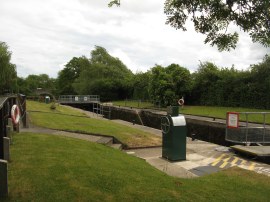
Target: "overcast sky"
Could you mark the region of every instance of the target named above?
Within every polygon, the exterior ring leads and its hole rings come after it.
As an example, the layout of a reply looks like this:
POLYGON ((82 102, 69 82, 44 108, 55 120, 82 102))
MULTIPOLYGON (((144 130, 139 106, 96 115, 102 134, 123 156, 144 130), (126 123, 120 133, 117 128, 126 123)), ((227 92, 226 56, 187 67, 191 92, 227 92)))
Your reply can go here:
POLYGON ((187 32, 176 30, 168 25, 165 25, 166 17, 163 12, 163 8, 164 0, 121 0, 121 7, 107 8, 108 0, 0 0, 0 41, 6 42, 13 53, 12 58, 12 62, 17 65, 17 71, 19 76, 25 77, 30 74, 40 74, 45 73, 52 77, 56 77, 58 72, 63 69, 65 64, 74 57, 79 57, 83 55, 89 58, 91 49, 92 51, 95 45, 102 46, 112 55, 120 59, 134 72, 141 71, 145 72, 156 64, 166 66, 172 63, 176 63, 187 68, 192 72, 198 68, 199 61, 210 61, 221 67, 230 67, 234 64, 237 69, 247 69, 251 64, 255 64, 261 61, 264 56, 269 50, 258 44, 253 44, 247 34, 241 33, 239 43, 237 49, 230 52, 219 52, 216 48, 204 43, 204 36, 197 33, 189 25, 187 32))

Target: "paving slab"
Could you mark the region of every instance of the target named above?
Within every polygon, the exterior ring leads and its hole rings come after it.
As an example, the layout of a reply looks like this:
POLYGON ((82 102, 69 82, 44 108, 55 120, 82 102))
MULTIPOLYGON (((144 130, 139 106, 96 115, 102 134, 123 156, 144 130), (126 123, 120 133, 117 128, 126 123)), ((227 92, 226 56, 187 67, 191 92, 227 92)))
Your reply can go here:
POLYGON ((74 138, 80 139, 92 142, 96 142, 103 138, 103 137, 91 135, 75 133, 71 132, 61 131, 51 129, 36 127, 32 127, 30 128, 23 128, 22 127, 21 132, 27 132, 43 134, 49 134, 53 135, 69 137, 74 138))
POLYGON ((240 152, 248 154, 255 156, 264 157, 270 157, 270 146, 247 146, 239 145, 235 145, 230 147, 239 152, 240 152))
POLYGON ((146 160, 149 164, 162 171, 163 172, 164 172, 171 176, 183 178, 192 178, 198 176, 183 168, 178 166, 175 164, 171 163, 166 160, 159 157, 155 157, 153 158, 149 158, 146 160))
POLYGON ((198 176, 202 176, 208 174, 214 173, 220 171, 220 169, 216 167, 210 166, 202 166, 198 167, 188 170, 192 173, 198 176))

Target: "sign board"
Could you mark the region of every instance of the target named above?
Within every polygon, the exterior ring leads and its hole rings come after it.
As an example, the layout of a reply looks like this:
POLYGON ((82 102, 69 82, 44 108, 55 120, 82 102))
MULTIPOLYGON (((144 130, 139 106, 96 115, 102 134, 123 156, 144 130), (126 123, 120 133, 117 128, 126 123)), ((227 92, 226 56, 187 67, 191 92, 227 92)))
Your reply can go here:
POLYGON ((239 126, 239 113, 235 112, 227 112, 227 127, 230 128, 238 128, 239 126))
POLYGON ((75 100, 75 101, 79 101, 79 99, 76 95, 75 100))
POLYGON ((87 101, 89 99, 86 97, 84 97, 84 101, 87 101))

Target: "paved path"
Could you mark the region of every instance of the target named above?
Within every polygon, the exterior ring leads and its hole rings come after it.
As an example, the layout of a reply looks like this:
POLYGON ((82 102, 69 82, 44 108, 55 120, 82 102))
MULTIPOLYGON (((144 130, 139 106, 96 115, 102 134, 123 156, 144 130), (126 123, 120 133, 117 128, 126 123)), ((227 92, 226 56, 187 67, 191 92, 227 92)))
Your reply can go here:
POLYGON ((131 150, 126 151, 128 154, 136 156, 146 160, 150 164, 160 170, 172 176, 188 178, 209 174, 220 171, 227 168, 235 166, 252 171, 266 175, 270 177, 270 165, 257 161, 253 159, 249 159, 236 155, 230 148, 198 140, 194 141, 187 137, 186 161, 173 162, 169 162, 161 157, 162 155, 162 148, 141 149, 131 150))
POLYGON ((104 137, 91 135, 85 134, 76 133, 70 132, 62 131, 50 129, 45 128, 35 127, 32 126, 31 128, 23 128, 19 131, 24 132, 39 133, 44 134, 48 134, 62 136, 70 137, 84 140, 92 142, 96 142, 103 138, 104 137))

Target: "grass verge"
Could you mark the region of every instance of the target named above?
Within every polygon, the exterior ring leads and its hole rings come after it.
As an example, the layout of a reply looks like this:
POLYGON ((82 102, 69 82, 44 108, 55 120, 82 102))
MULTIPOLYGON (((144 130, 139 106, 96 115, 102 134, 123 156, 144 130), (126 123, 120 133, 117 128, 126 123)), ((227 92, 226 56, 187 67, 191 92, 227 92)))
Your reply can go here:
POLYGON ((138 101, 131 100, 133 101, 127 101, 123 100, 125 101, 113 101, 113 105, 118 106, 130 107, 137 108, 152 108, 155 106, 152 103, 148 102, 143 102, 138 100, 138 101))
MULTIPOLYGON (((254 109, 247 108, 229 107, 224 107, 204 106, 189 106, 185 105, 184 108, 179 107, 179 113, 191 115, 203 116, 208 117, 213 117, 217 118, 226 119, 226 113, 229 112, 270 112, 270 110, 254 109)), ((152 108, 154 107, 152 103, 147 102, 143 102, 143 104, 139 105, 139 102, 133 101, 127 101, 129 102, 123 101, 116 101, 112 104, 117 105, 130 107, 139 108, 152 108)), ((248 118, 250 122, 261 123, 263 123, 264 119, 265 118, 261 115, 255 114, 250 114, 248 118)), ((270 114, 266 116, 266 123, 270 124, 270 114)), ((242 121, 246 121, 246 119, 245 115, 240 115, 240 120, 242 121)), ((160 110, 166 110, 165 108, 161 108, 160 110)))
POLYGON ((78 116, 86 116, 85 114, 69 107, 67 107, 63 105, 55 104, 56 108, 57 109, 52 110, 50 107, 52 103, 48 104, 42 103, 44 102, 31 101, 27 100, 27 110, 30 111, 37 111, 50 113, 59 114, 64 114, 78 116))
MULTIPOLYGON (((38 109, 42 109, 46 113, 40 112, 30 112, 30 117, 31 121, 34 125, 47 128, 63 130, 76 132, 80 132, 92 134, 113 136, 120 141, 126 146, 130 148, 135 147, 157 146, 161 146, 161 138, 152 134, 143 131, 138 129, 133 128, 123 125, 107 120, 103 120, 85 117, 81 117, 67 116, 66 114, 74 115, 77 114, 72 111, 72 109, 65 107, 61 108, 60 113, 47 113, 49 111, 49 105, 43 104, 37 102, 35 103, 29 103, 33 106, 38 109)), ((34 107, 29 108, 33 109, 34 107)))
MULTIPOLYGON (((224 119, 226 119, 226 113, 229 112, 270 112, 270 110, 253 109, 245 108, 225 107, 220 107, 202 106, 184 106, 183 110, 181 107, 179 110, 180 113, 186 114, 203 116, 219 118, 224 119)), ((248 120, 251 122, 263 123, 263 117, 262 115, 254 114, 250 114, 248 120)), ((240 115, 240 120, 242 121, 246 121, 246 118, 244 114, 240 115)), ((266 115, 266 122, 269 123, 270 123, 270 113, 267 117, 266 115)))
POLYGON ((12 163, 9 164, 9 187, 10 195, 7 201, 269 201, 270 185, 270 178, 259 174, 238 168, 232 168, 218 173, 195 179, 183 179, 171 177, 152 167, 144 161, 140 159, 126 154, 120 151, 101 145, 71 138, 37 134, 25 133, 21 133, 14 136, 14 143, 11 148, 12 163))

